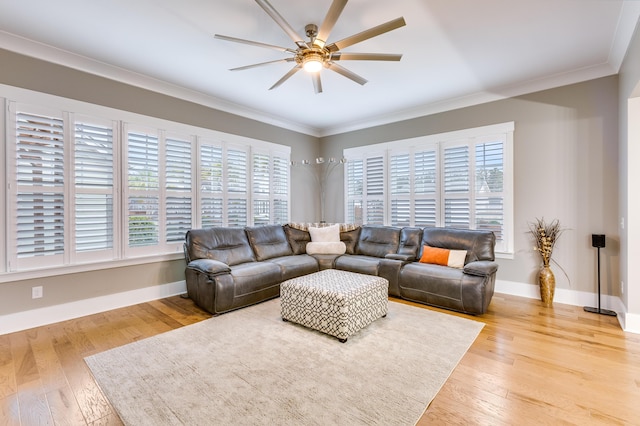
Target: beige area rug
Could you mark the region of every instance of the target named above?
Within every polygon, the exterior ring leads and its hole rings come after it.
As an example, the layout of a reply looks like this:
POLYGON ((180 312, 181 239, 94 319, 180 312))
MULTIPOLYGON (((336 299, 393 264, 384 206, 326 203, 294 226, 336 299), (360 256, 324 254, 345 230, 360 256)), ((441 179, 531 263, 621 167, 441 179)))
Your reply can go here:
POLYGON ((85 358, 97 381, 126 425, 412 425, 416 423, 482 329, 483 323, 390 301, 389 313, 341 343, 335 338, 280 319, 280 299, 273 300, 229 313, 85 358))

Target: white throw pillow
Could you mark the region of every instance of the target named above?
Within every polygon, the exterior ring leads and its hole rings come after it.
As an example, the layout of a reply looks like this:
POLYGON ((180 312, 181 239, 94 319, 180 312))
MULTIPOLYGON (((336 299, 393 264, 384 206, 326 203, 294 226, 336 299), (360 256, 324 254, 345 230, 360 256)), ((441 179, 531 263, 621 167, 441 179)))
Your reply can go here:
POLYGON ((340 242, 340 228, 339 224, 335 224, 330 226, 317 228, 315 227, 309 227, 308 231, 309 231, 312 242, 340 242))
POLYGON ((344 242, 340 241, 338 242, 308 242, 306 246, 306 253, 310 255, 315 254, 327 254, 340 255, 346 253, 346 246, 344 242))

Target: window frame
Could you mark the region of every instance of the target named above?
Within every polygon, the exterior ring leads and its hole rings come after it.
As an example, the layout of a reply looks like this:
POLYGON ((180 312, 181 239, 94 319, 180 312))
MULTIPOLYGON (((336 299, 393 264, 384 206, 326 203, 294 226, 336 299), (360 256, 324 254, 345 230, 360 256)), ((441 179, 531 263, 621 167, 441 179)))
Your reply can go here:
MULTIPOLYGON (((250 171, 253 150, 267 151, 272 156, 276 154, 286 159, 286 198, 290 206, 291 192, 289 162, 292 147, 148 116, 0 84, 0 104, 4 107, 0 116, 0 130, 6 136, 0 147, 0 163, 6 166, 0 176, 0 227, 7 235, 0 247, 0 283, 28 279, 178 259, 183 257, 183 241, 166 241, 166 214, 167 202, 172 195, 191 197, 191 229, 201 225, 200 210, 202 200, 200 189, 200 145, 209 139, 222 145, 226 153, 226 149, 238 149, 246 154, 246 168, 243 172, 246 178, 247 191, 241 195, 247 203, 247 227, 253 224, 250 208, 252 204, 251 178, 250 171), (28 113, 62 118, 64 127, 63 182, 60 192, 64 194, 64 252, 54 256, 33 256, 18 264, 15 243, 17 230, 14 215, 17 190, 16 172, 16 105, 28 113), (133 128, 156 132, 158 136, 159 176, 158 188, 153 190, 160 195, 158 244, 138 251, 128 247, 128 187, 127 130, 133 128), (79 189, 75 188, 76 170, 76 123, 113 126, 113 188, 93 190, 89 188, 79 189), (76 194, 113 193, 113 242, 109 249, 76 252, 76 194), (166 138, 188 139, 191 147, 191 189, 175 193, 166 186, 165 166, 167 162, 166 138)), ((286 209, 288 222, 291 210, 286 209)), ((89 207, 95 200, 88 200, 89 207)), ((226 173, 223 178, 226 184, 226 173)))
MULTIPOLYGON (((498 193, 495 198, 502 198, 502 235, 496 246, 496 256, 506 258, 514 258, 514 236, 513 151, 515 122, 506 122, 497 124, 449 132, 344 149, 343 154, 348 162, 363 161, 363 181, 366 181, 366 162, 368 158, 377 157, 380 152, 384 152, 384 225, 392 225, 394 200, 408 198, 411 204, 409 225, 404 224, 396 226, 425 226, 420 224, 416 225, 416 200, 430 198, 425 195, 416 193, 416 153, 434 150, 436 157, 435 163, 436 191, 435 198, 436 220, 435 227, 445 227, 445 199, 462 199, 469 200, 469 229, 477 229, 476 218, 478 192, 476 188, 475 176, 476 172, 476 146, 493 141, 502 141, 502 192, 498 193), (467 146, 469 159, 467 171, 468 175, 468 191, 445 194, 444 187, 445 161, 444 156, 445 150, 457 146, 467 146), (393 157, 409 153, 410 168, 409 175, 411 189, 410 194, 400 197, 391 193, 393 178, 391 174, 393 157)), ((350 208, 351 203, 360 201, 362 205, 362 223, 368 223, 366 182, 363 182, 362 196, 350 194, 350 174, 347 166, 344 182, 344 222, 354 221, 350 208)))
POLYGON ((120 201, 119 191, 121 174, 118 159, 120 155, 120 133, 117 121, 99 117, 80 114, 70 114, 70 122, 73 129, 72 148, 69 153, 69 164, 73 164, 74 168, 70 173, 74 196, 69 198, 71 216, 70 225, 74 235, 71 244, 69 263, 84 263, 103 260, 107 258, 114 259, 119 257, 121 237, 119 232, 120 226, 120 201), (104 189, 78 187, 75 174, 76 152, 76 123, 91 124, 99 126, 110 127, 112 131, 112 165, 113 179, 111 191, 104 189), (111 208, 113 234, 112 247, 101 250, 94 250, 78 252, 77 247, 76 223, 77 219, 76 201, 78 193, 83 194, 103 194, 112 196, 112 210, 111 208))

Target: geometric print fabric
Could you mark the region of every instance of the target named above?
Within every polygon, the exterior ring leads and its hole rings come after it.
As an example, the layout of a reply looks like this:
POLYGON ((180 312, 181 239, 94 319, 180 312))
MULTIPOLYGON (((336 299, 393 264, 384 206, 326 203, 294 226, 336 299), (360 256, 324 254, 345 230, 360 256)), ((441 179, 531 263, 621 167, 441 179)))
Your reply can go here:
POLYGON ((351 335, 379 318, 386 316, 388 309, 388 281, 380 277, 332 269, 327 269, 315 273, 291 279, 281 283, 280 289, 282 318, 325 333, 336 337, 343 342, 351 335))

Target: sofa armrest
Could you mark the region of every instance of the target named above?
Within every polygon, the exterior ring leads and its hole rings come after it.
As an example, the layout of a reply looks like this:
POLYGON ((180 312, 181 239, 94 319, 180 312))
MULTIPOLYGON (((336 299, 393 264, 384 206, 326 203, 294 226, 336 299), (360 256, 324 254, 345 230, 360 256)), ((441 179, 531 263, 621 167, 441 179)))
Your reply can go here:
POLYGON ((197 259, 188 263, 187 268, 192 269, 211 276, 226 274, 230 273, 231 271, 230 267, 226 264, 222 262, 216 260, 208 259, 197 259))
POLYGON ((495 274, 498 268, 498 264, 493 261, 475 261, 466 264, 463 268, 463 272, 466 274, 471 275, 483 277, 488 276, 495 274))
POLYGON ((416 260, 415 256, 411 255, 407 255, 401 254, 392 253, 390 254, 386 254, 385 257, 386 259, 399 260, 405 262, 415 261, 416 260))

